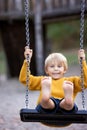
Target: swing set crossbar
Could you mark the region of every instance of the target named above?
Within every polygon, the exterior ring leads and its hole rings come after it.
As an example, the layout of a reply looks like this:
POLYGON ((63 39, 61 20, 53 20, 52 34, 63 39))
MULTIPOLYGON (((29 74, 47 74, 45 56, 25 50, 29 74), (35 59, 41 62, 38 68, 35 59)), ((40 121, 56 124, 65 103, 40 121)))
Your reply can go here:
POLYGON ((55 124, 60 123, 83 123, 81 124, 85 123, 83 124, 87 123, 87 111, 83 110, 79 110, 77 113, 73 114, 62 114, 58 113, 54 114, 48 114, 36 112, 38 111, 34 109, 26 109, 24 108, 20 110, 20 113, 21 121, 26 122, 35 122, 50 123, 57 123, 55 124))

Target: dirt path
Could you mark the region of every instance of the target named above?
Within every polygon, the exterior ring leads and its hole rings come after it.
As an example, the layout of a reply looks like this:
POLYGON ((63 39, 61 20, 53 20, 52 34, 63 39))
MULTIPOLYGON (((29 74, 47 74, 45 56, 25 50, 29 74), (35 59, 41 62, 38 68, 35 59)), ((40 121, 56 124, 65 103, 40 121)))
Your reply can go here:
MULTIPOLYGON (((19 83, 18 79, 12 79, 10 80, 0 81, 0 130, 32 130, 30 129, 35 130, 51 130, 49 129, 56 130, 60 129, 65 130, 87 130, 87 125, 81 124, 73 124, 67 127, 61 128, 51 128, 43 125, 39 123, 25 123, 20 121, 19 112, 19 110, 25 106, 25 88, 19 83)), ((29 107, 30 105, 33 109, 35 106, 36 101, 38 94, 38 92, 30 92, 29 95, 29 107)), ((81 108, 81 104, 80 101, 82 100, 77 100, 80 99, 80 95, 78 95, 78 98, 77 97, 76 101, 80 108, 81 108)), ((87 107, 87 104, 86 105, 87 107)))

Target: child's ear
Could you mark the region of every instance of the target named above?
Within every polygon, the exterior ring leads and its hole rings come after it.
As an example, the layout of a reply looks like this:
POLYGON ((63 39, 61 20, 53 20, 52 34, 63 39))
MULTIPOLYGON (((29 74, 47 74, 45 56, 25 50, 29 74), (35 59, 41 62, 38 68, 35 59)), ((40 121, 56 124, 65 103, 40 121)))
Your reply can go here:
POLYGON ((48 71, 46 67, 45 69, 45 73, 48 74, 48 71))
POLYGON ((45 73, 48 74, 48 72, 49 71, 45 70, 45 73))

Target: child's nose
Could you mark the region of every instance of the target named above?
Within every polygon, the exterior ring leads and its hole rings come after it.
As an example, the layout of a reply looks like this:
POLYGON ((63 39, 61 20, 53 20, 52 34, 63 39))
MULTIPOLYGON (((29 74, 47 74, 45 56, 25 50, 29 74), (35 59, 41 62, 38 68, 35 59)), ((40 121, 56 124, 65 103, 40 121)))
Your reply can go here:
POLYGON ((56 65, 54 69, 57 70, 58 70, 58 67, 56 65))

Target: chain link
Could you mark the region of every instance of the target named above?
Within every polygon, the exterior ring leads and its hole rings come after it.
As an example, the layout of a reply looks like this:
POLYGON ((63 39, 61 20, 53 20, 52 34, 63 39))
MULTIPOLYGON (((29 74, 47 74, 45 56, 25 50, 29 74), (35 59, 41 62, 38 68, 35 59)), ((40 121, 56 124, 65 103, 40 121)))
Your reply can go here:
MULTIPOLYGON (((25 14, 25 24, 26 38, 26 44, 29 49, 30 46, 30 42, 29 29, 29 1, 28 0, 24 0, 24 4, 25 14)), ((29 88, 28 90, 29 86, 29 79, 30 65, 30 59, 28 54, 26 59, 27 61, 27 68, 26 72, 27 70, 26 74, 27 72, 26 77, 26 93, 25 100, 26 108, 28 108, 29 100, 28 96, 29 94, 29 88)))
MULTIPOLYGON (((83 45, 84 39, 83 41, 84 37, 84 17, 85 7, 85 3, 86 1, 85 0, 81 0, 81 13, 80 26, 80 49, 83 49, 83 45)), ((82 105, 84 110, 86 110, 85 103, 85 99, 84 86, 84 78, 83 69, 82 58, 80 58, 80 62, 81 76, 81 82, 82 96, 82 105)))

